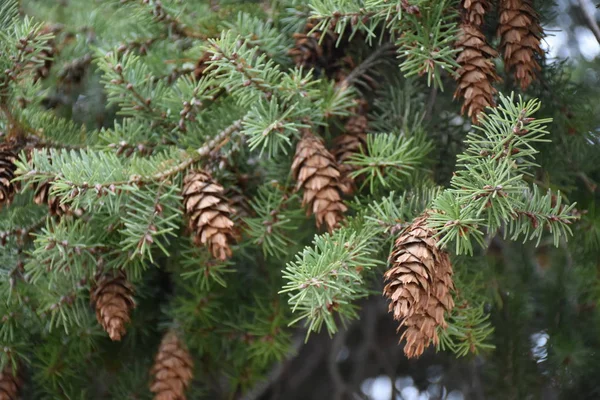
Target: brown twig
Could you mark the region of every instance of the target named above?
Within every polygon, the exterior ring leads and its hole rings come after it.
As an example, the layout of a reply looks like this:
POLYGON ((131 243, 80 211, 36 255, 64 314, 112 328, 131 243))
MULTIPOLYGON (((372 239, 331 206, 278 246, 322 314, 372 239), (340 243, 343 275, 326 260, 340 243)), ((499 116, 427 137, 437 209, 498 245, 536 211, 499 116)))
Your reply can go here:
POLYGON ((596 38, 599 44, 600 42, 600 28, 591 10, 595 9, 589 0, 578 0, 580 8, 587 25, 592 32, 596 38))
MULTIPOLYGON (((232 134, 241 128, 241 120, 237 120, 232 124, 219 133, 205 145, 197 149, 195 153, 189 154, 174 166, 156 174, 148 176, 133 175, 127 180, 102 183, 92 185, 87 183, 81 184, 64 180, 60 182, 71 187, 74 197, 79 194, 88 190, 95 190, 99 196, 117 192, 125 187, 136 185, 142 185, 154 182, 161 182, 166 180, 204 158, 211 156, 214 152, 219 150, 229 139, 232 134)), ((27 173, 28 176, 42 176, 52 180, 58 177, 50 173, 32 170, 27 173)))
POLYGON ((381 63, 382 61, 381 57, 385 55, 392 50, 395 50, 395 46, 391 43, 385 43, 374 51, 355 68, 342 80, 336 85, 336 90, 343 90, 353 85, 355 81, 367 72, 368 70, 381 63))

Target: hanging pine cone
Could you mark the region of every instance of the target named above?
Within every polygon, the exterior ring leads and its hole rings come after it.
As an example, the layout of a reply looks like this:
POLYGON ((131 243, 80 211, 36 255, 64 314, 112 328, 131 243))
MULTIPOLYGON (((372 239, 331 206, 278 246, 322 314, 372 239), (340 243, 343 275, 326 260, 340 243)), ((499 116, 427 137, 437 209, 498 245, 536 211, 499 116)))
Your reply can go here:
POLYGON ((434 237, 435 232, 426 226, 428 214, 426 213, 416 219, 396 240, 394 249, 390 256, 391 267, 385 272, 384 277, 387 282, 383 294, 390 299, 389 310, 393 315, 394 319, 400 321, 399 330, 403 325, 406 329, 399 340, 407 339, 404 351, 408 358, 419 357, 431 343, 437 344, 439 339, 436 331, 438 326, 445 328, 447 324, 444 318, 444 313, 451 310, 455 306, 450 292, 454 289, 452 277, 452 267, 448 254, 437 247, 438 240, 434 237))
POLYGON ((307 207, 307 214, 315 214, 318 228, 325 222, 329 231, 334 230, 343 218, 343 214, 347 209, 341 198, 342 187, 340 183, 341 175, 334 157, 325 147, 321 139, 314 136, 309 130, 305 130, 302 138, 298 144, 292 166, 293 177, 297 180, 296 191, 303 189, 303 206, 307 207))
POLYGON ((185 392, 193 377, 193 360, 176 333, 170 330, 163 338, 156 356, 154 365, 151 371, 153 378, 153 382, 151 383, 150 390, 154 394, 154 400, 186 400, 185 392))
POLYGON ((60 83, 66 87, 70 87, 75 85, 79 85, 85 77, 90 65, 92 61, 92 57, 88 54, 83 56, 75 59, 65 64, 57 75, 60 83))
POLYGON ((39 57, 43 60, 43 64, 36 68, 33 78, 35 82, 41 79, 43 80, 48 77, 53 63, 53 59, 56 54, 56 51, 54 47, 54 42, 55 41, 51 40, 48 45, 52 47, 50 47, 41 51, 39 57))
POLYGON ((196 80, 196 81, 200 80, 203 75, 204 77, 204 73, 208 66, 209 66, 208 62, 214 54, 210 52, 204 52, 201 58, 197 60, 197 61, 194 68, 193 74, 196 80))
POLYGON ((189 220, 189 227, 195 234, 194 240, 197 246, 203 245, 208 246, 213 256, 221 260, 231 257, 232 253, 229 245, 234 240, 233 223, 231 219, 235 211, 231 206, 228 199, 224 196, 224 188, 213 180, 209 174, 203 170, 190 171, 184 179, 182 192, 185 211, 189 220))
POLYGON ((311 68, 317 65, 323 57, 323 49, 319 43, 320 32, 308 33, 313 26, 307 25, 304 33, 294 33, 293 36, 295 43, 294 47, 287 52, 292 58, 294 62, 297 66, 301 66, 311 68))
POLYGON ((333 145, 332 152, 338 164, 341 175, 340 185, 344 194, 352 194, 355 190, 355 183, 350 174, 356 170, 356 166, 346 163, 352 156, 366 150, 366 132, 368 124, 367 117, 363 115, 357 115, 349 118, 344 127, 345 133, 335 138, 333 145))
POLYGON ((234 211, 235 220, 237 221, 250 216, 253 212, 248 198, 240 187, 234 185, 227 188, 225 192, 225 196, 229 201, 230 204, 234 211))
POLYGON ((17 374, 13 373, 12 365, 9 362, 0 372, 0 400, 16 400, 20 398, 19 393, 22 386, 23 382, 21 378, 17 372, 17 374))
MULTIPOLYGON (((44 62, 34 70, 34 81, 42 80, 48 77, 56 55, 58 51, 55 39, 53 38, 46 42, 47 48, 41 50, 35 59, 44 62)), ((40 35, 52 34, 55 35, 61 31, 63 27, 62 25, 47 25, 40 30, 40 35)))
POLYGON ((463 22, 470 24, 477 27, 481 27, 483 23, 486 10, 489 9, 489 0, 462 0, 461 4, 464 14, 463 22))
POLYGON ((536 55, 542 56, 543 52, 540 46, 540 40, 542 36, 542 29, 540 25, 538 16, 533 7, 531 0, 500 0, 500 19, 499 23, 498 34, 501 38, 500 46, 504 55, 505 68, 507 72, 513 71, 514 76, 521 86, 522 90, 526 90, 527 88, 535 78, 536 71, 540 71, 541 68, 536 59, 536 55))
POLYGON ((95 308, 97 319, 109 336, 114 341, 120 341, 126 332, 125 325, 130 322, 130 313, 135 306, 135 302, 133 296, 133 288, 122 271, 117 272, 111 272, 104 274, 99 277, 91 294, 91 301, 95 308))
POLYGON ((479 28, 464 22, 460 27, 461 28, 459 38, 455 46, 463 48, 458 57, 457 61, 461 66, 457 72, 457 78, 458 84, 453 98, 463 98, 463 105, 461 109, 461 113, 466 114, 472 119, 473 123, 478 123, 478 116, 486 107, 495 105, 493 97, 497 90, 491 84, 500 79, 495 71, 495 66, 491 59, 497 57, 497 52, 486 43, 485 37, 479 28))
POLYGON ((0 148, 0 208, 5 204, 10 204, 17 190, 17 184, 11 181, 14 179, 15 175, 17 155, 13 148, 9 145, 2 145, 0 148))
POLYGON ((51 183, 49 180, 38 185, 34 195, 34 202, 39 205, 46 204, 48 205, 49 213, 54 216, 61 216, 66 214, 70 212, 69 206, 66 204, 61 204, 60 199, 54 196, 50 196, 51 183))
POLYGON ((336 46, 337 35, 331 31, 325 32, 325 37, 321 40, 323 32, 319 31, 311 31, 315 25, 309 22, 302 33, 294 33, 293 36, 295 43, 294 47, 288 51, 294 62, 297 66, 301 66, 307 69, 314 69, 317 75, 323 73, 328 76, 333 77, 340 66, 340 61, 344 54, 344 49, 340 47, 336 46))

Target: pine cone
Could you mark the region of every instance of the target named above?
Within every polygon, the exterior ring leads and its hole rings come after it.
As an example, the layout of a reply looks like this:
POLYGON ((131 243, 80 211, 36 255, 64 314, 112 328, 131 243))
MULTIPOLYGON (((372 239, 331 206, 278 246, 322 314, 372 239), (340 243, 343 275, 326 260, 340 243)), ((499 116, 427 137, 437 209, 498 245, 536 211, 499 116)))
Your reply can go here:
POLYGON ((337 35, 328 31, 321 42, 322 31, 316 31, 310 33, 315 24, 308 23, 305 28, 303 33, 294 33, 293 37, 295 41, 295 46, 287 52, 297 66, 301 66, 307 69, 314 68, 319 70, 322 69, 329 70, 335 62, 336 58, 342 51, 336 47, 337 35))
POLYGON ((332 152, 338 164, 341 175, 341 187, 344 194, 351 195, 355 189, 355 184, 354 179, 349 175, 358 168, 357 167, 346 163, 353 155, 366 150, 366 133, 368 122, 366 116, 362 115, 358 115, 349 118, 344 127, 345 133, 335 138, 332 152))
POLYGON ((12 182, 15 176, 16 167, 15 162, 17 159, 17 154, 10 145, 4 145, 0 147, 0 208, 5 204, 9 205, 18 188, 16 184, 12 182))
POLYGON ((22 380, 18 373, 14 375, 11 363, 8 363, 0 372, 0 400, 15 400, 19 399, 19 392, 23 384, 22 380))
POLYGON ((444 313, 451 310, 455 306, 450 292, 454 289, 452 277, 452 267, 448 254, 437 247, 438 240, 434 237, 435 232, 426 226, 428 214, 426 213, 416 219, 396 240, 394 249, 390 256, 391 267, 384 273, 384 278, 388 282, 384 288, 384 295, 390 299, 389 310, 393 315, 394 319, 400 321, 399 329, 403 326, 407 327, 400 340, 407 339, 404 349, 406 356, 410 358, 420 356, 431 343, 437 344, 439 339, 436 331, 438 326, 447 327, 444 317, 444 313))
MULTIPOLYGON (((47 48, 40 51, 36 59, 44 62, 34 70, 34 82, 48 77, 56 55, 58 52, 57 46, 54 38, 53 38, 46 42, 47 48)), ((63 29, 63 25, 47 25, 40 30, 40 35, 51 34, 55 35, 63 29)))
POLYGON ((170 330, 163 338, 156 356, 154 365, 151 371, 153 377, 153 381, 150 387, 150 391, 155 394, 154 400, 186 400, 185 392, 193 377, 193 361, 187 350, 179 339, 176 333, 170 330))
POLYGON ((208 66, 209 66, 208 62, 214 54, 208 51, 203 54, 201 58, 197 60, 193 73, 194 77, 195 77, 196 81, 200 80, 203 75, 204 77, 204 73, 208 66))
POLYGON ((540 39, 543 31, 540 25, 538 16, 533 8, 531 0, 501 0, 500 5, 500 19, 499 23, 498 34, 501 38, 500 46, 503 53, 506 72, 514 71, 514 77, 520 84, 522 90, 526 90, 527 88, 535 78, 535 72, 542 70, 535 57, 536 54, 542 57, 543 53, 540 44, 540 39))
POLYGON ((120 341, 122 337, 126 332, 125 325, 130 322, 130 314, 135 305, 133 297, 133 288, 122 271, 117 273, 108 273, 101 276, 98 280, 95 288, 91 294, 91 302, 95 305, 97 319, 109 336, 114 341, 120 341))
POLYGON ((211 175, 204 171, 198 170, 189 172, 184 179, 182 192, 185 211, 189 219, 189 228, 196 233, 194 240, 197 246, 204 245, 208 246, 213 256, 221 260, 229 258, 232 254, 229 244, 234 240, 233 223, 231 218, 235 211, 230 205, 228 200, 224 195, 224 188, 213 180, 211 175))
POLYGON ((489 4, 488 0, 462 0, 461 4, 464 11, 464 15, 463 22, 470 24, 477 27, 481 27, 483 23, 486 10, 489 9, 489 4))
POLYGON ((34 195, 34 202, 39 205, 47 204, 49 209, 49 213, 54 216, 61 216, 66 214, 70 212, 70 207, 66 204, 61 204, 60 199, 54 196, 50 196, 51 183, 49 180, 38 185, 34 195))
POLYGON ((57 75, 61 84, 69 87, 73 85, 77 85, 81 83, 85 76, 92 61, 92 57, 88 54, 83 56, 75 59, 65 64, 61 70, 57 75))
POLYGON ((295 46, 287 52, 292 57, 294 64, 308 68, 311 68, 319 64, 323 56, 323 49, 318 42, 318 37, 314 34, 310 35, 306 33, 294 33, 293 37, 295 41, 295 46))
POLYGON ((248 198, 240 187, 232 186, 227 188, 225 192, 225 197, 229 199, 229 203, 233 209, 236 222, 244 218, 251 216, 253 211, 248 198))
POLYGON ((297 181, 295 190, 303 189, 303 200, 302 205, 308 207, 307 214, 315 213, 317 226, 318 228, 325 222, 329 231, 333 230, 343 218, 343 214, 347 209, 341 198, 342 185, 340 183, 341 175, 334 157, 325 147, 322 141, 313 135, 309 130, 305 130, 303 137, 298 144, 292 166, 292 174, 297 181))
POLYGON ((497 92, 491 84, 500 79, 495 71, 495 67, 491 59, 497 56, 497 52, 487 44, 484 34, 477 27, 463 22, 461 25, 461 33, 455 46, 464 48, 458 56, 457 61, 461 66, 457 72, 458 76, 457 78, 458 84, 453 98, 463 98, 464 100, 460 113, 466 114, 470 117, 474 123, 478 123, 478 116, 486 107, 495 105, 493 95, 497 92))

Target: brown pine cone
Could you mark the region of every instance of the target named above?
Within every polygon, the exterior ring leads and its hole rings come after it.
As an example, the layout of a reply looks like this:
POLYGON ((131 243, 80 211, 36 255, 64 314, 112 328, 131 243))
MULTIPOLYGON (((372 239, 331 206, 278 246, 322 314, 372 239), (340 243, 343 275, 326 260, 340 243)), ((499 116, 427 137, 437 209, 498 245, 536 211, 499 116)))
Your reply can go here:
POLYGON ((304 33, 294 33, 293 37, 295 41, 295 46, 287 52, 292 58, 295 64, 309 69, 319 67, 327 68, 332 64, 328 61, 332 58, 334 51, 336 47, 337 35, 328 31, 321 42, 322 31, 317 31, 310 33, 315 24, 308 23, 305 27, 304 33))
POLYGON ((403 350, 408 358, 419 357, 431 343, 437 344, 439 339, 437 333, 437 327, 446 328, 447 324, 443 314, 452 310, 454 303, 451 292, 454 288, 452 277, 453 272, 449 256, 446 252, 438 248, 438 240, 435 236, 435 231, 427 227, 427 212, 414 220, 412 224, 404 230, 395 243, 394 249, 390 256, 391 266, 384 275, 386 282, 383 293, 390 300, 389 312, 393 314, 394 319, 400 321, 399 331, 403 325, 406 329, 399 340, 406 338, 406 344, 403 350))
POLYGON ((355 183, 350 174, 355 171, 357 167, 346 163, 352 156, 366 150, 366 133, 368 122, 366 116, 362 115, 357 115, 349 118, 345 125, 344 129, 345 133, 335 138, 333 145, 332 152, 338 164, 341 175, 341 187, 344 194, 351 195, 355 190, 355 183))
POLYGON ((11 363, 7 363, 7 364, 0 372, 0 400, 16 400, 20 398, 19 395, 20 390, 23 384, 22 380, 18 373, 14 375, 11 363))
POLYGON ((477 27, 481 27, 484 21, 485 12, 489 9, 489 0, 462 0, 461 5, 464 12, 464 17, 463 19, 464 23, 467 23, 477 27))
POLYGON ((65 64, 57 75, 60 83, 65 86, 69 87, 73 85, 79 85, 85 77, 89 67, 92 61, 92 57, 88 54, 83 56, 75 59, 65 64))
MULTIPOLYGON (((54 57, 57 55, 58 51, 55 39, 53 38, 46 42, 47 48, 40 51, 40 52, 36 58, 37 59, 44 62, 34 70, 34 81, 42 80, 48 77, 50 73, 50 70, 54 62, 54 57)), ((50 34, 50 33, 54 35, 60 32, 63 28, 63 25, 48 25, 44 27, 40 30, 40 35, 50 34)))
POLYGON ((341 175, 334 157, 325 147, 321 139, 314 136, 307 128, 298 144, 292 166, 292 173, 297 182, 295 190, 303 189, 303 206, 307 207, 307 215, 315 214, 318 228, 325 222, 330 232, 335 229, 343 218, 343 214, 347 209, 341 198, 342 187, 340 183, 341 175))
POLYGON ((486 107, 495 105, 493 96, 497 91, 491 84, 500 79, 496 73, 494 64, 491 59, 497 57, 497 52, 487 44, 484 34, 476 27, 466 23, 460 25, 461 31, 456 47, 462 47, 463 49, 458 56, 457 61, 461 66, 457 72, 457 78, 458 84, 453 98, 464 98, 461 114, 466 114, 472 119, 473 123, 478 123, 478 116, 486 107))
POLYGON ((194 77, 195 77, 196 81, 200 80, 203 75, 204 77, 204 73, 208 66, 209 66, 208 62, 214 54, 208 51, 203 54, 201 58, 197 60, 193 73, 194 77))
POLYGON ((224 188, 213 180, 208 172, 200 170, 188 172, 184 180, 182 193, 185 212, 189 221, 188 226, 195 233, 194 241, 198 246, 203 245, 208 246, 213 256, 221 260, 231 257, 232 252, 229 246, 235 238, 233 230, 234 224, 231 218, 235 212, 229 201, 224 195, 224 188))
POLYGON ((232 186, 226 189, 225 197, 229 199, 230 204, 234 210, 234 214, 236 221, 250 216, 253 211, 248 198, 240 187, 232 186))
POLYGON ((498 34, 501 38, 500 47, 503 53, 506 72, 513 71, 514 76, 524 91, 535 78, 535 73, 542 69, 535 58, 536 54, 541 57, 543 52, 540 46, 540 41, 543 32, 539 22, 539 18, 532 5, 531 0, 500 0, 500 17, 498 34))
POLYGON ((178 337, 173 331, 169 331, 163 338, 155 358, 155 362, 151 372, 153 376, 153 381, 150 386, 150 390, 154 394, 154 400, 186 400, 185 392, 193 377, 193 361, 188 351, 178 337))
POLYGON ((120 341, 126 332, 125 325, 130 322, 130 313, 135 306, 135 302, 133 296, 133 288, 122 271, 117 272, 111 272, 101 275, 97 281, 96 285, 91 294, 91 301, 95 307, 97 320, 108 334, 112 341, 120 341))
POLYGON ((48 205, 49 213, 54 216, 61 216, 70 213, 70 208, 67 204, 61 203, 59 198, 50 195, 51 183, 49 180, 38 185, 34 195, 34 202, 39 205, 46 204, 48 205))
POLYGON ((0 209, 4 204, 9 205, 18 189, 18 184, 12 182, 15 176, 17 155, 12 146, 6 144, 0 146, 0 209))

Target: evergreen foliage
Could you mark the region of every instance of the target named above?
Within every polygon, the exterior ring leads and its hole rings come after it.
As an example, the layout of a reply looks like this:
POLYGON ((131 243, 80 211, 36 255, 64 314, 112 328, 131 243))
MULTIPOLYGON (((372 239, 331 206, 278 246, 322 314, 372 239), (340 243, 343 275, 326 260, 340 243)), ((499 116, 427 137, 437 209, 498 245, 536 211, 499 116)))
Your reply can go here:
POLYGON ((270 374, 277 363, 293 356, 296 336, 309 341, 321 330, 332 336, 361 319, 361 303, 381 295, 383 276, 394 241, 423 212, 441 250, 452 255, 455 307, 445 315, 448 327, 439 326, 437 351, 487 362, 490 378, 485 390, 511 386, 511 398, 525 398, 542 380, 555 382, 560 393, 593 394, 589 381, 599 369, 590 353, 597 351, 600 287, 597 272, 600 250, 598 93, 573 81, 569 64, 538 59, 527 91, 505 73, 493 108, 487 108, 476 126, 459 114, 461 105, 450 98, 457 68, 460 0, 279 0, 275 1, 71 0, 60 3, 30 0, 3 0, 0 6, 0 180, 6 199, 0 206, 0 371, 26 376, 20 394, 27 399, 152 398, 148 374, 171 373, 169 362, 153 362, 155 352, 182 360, 186 380, 167 385, 183 385, 189 399, 240 399, 270 374), (357 115, 360 100, 369 105, 366 145, 344 161, 358 189, 339 206, 340 226, 330 232, 314 227, 321 203, 311 193, 329 197, 343 177, 330 152, 349 118, 357 115), (104 274, 116 274, 128 291, 124 334, 113 343, 96 318, 95 291, 104 274), (302 166, 302 174, 320 173, 331 187, 292 174, 294 150, 307 131, 324 147, 302 166), (200 237, 218 226, 219 213, 227 214, 234 226, 227 232, 232 255, 217 257, 200 237), (193 212, 184 205, 192 194, 181 191, 189 171, 206 171, 219 193, 206 189, 193 212), (327 54, 327 67, 295 65, 290 50, 300 46, 298 37, 314 39, 317 53, 327 54), (543 360, 531 358, 530 336, 541 331, 551 338, 543 360), (295 178, 304 185, 304 200, 312 208, 303 210, 295 178), (50 215, 50 200, 72 211, 50 215), (18 153, 17 161, 4 155, 5 148, 18 153), (205 229, 191 232, 190 219, 205 229), (47 196, 35 195, 46 184, 47 196))

